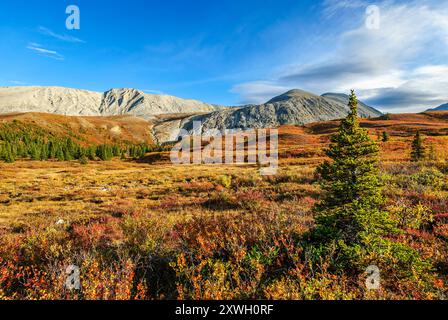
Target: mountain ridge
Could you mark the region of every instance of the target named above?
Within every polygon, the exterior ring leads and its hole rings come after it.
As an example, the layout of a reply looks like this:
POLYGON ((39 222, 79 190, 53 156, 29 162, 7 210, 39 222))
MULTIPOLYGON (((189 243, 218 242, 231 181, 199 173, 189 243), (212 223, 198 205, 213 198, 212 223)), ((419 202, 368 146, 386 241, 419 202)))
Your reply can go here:
MULTIPOLYGON (((336 93, 328 92, 330 93, 325 93, 321 95, 322 97, 336 101, 345 105, 348 105, 349 101, 349 95, 342 93, 336 93)), ((363 102, 358 100, 358 108, 359 108, 365 112, 369 111, 370 112, 377 113, 379 110, 369 106, 363 102)), ((379 116, 381 116, 383 112, 380 112, 379 116)))
MULTIPOLYGON (((160 133, 164 140, 170 140, 176 130, 184 129, 192 133, 203 133, 211 130, 272 128, 284 125, 304 125, 309 123, 339 119, 345 117, 349 111, 347 95, 331 93, 320 96, 298 89, 288 91, 260 105, 248 105, 237 107, 225 107, 204 103, 200 101, 183 99, 166 95, 152 95, 136 89, 128 88, 111 89, 103 93, 85 90, 60 87, 0 87, 0 113, 23 112, 39 112, 72 116, 118 116, 127 115, 141 118, 154 123, 154 130, 160 133), (194 126, 195 121, 200 121, 200 128, 194 126), (167 117, 163 115, 175 115, 167 117)), ((360 102, 359 107, 359 115, 364 118, 377 117, 382 116, 381 112, 360 102)))
MULTIPOLYGON (((216 129, 220 130, 231 129, 252 129, 276 127, 283 125, 303 125, 314 122, 334 120, 345 117, 349 113, 348 100, 348 96, 339 93, 339 100, 332 98, 328 98, 298 89, 294 89, 271 99, 266 104, 247 106, 236 109, 219 110, 208 114, 190 117, 180 123, 180 128, 196 134, 202 133, 216 129), (194 126, 194 121, 202 123, 200 128, 194 126), (347 97, 347 103, 343 103, 340 99, 347 97)), ((377 117, 383 115, 383 113, 361 102, 359 105, 359 115, 364 118, 377 117)))
POLYGON ((183 99, 177 97, 166 95, 152 95, 136 89, 123 88, 111 89, 103 93, 93 91, 60 87, 50 87, 29 86, 25 87, 0 87, 0 113, 19 112, 41 112, 73 116, 80 115, 88 116, 111 115, 117 115, 128 114, 149 119, 156 115, 167 113, 200 112, 210 112, 216 110, 216 106, 195 100, 183 99))
POLYGON ((444 103, 446 104, 443 104, 435 108, 431 108, 425 111, 428 111, 426 112, 435 111, 447 111, 448 109, 448 103, 444 103))

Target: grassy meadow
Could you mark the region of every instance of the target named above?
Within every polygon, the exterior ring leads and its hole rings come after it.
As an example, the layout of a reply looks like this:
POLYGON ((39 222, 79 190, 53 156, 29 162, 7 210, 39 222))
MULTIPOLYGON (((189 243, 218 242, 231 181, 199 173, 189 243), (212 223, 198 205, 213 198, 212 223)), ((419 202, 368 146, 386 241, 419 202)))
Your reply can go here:
POLYGON ((365 283, 367 274, 356 272, 334 272, 324 257, 318 265, 312 263, 304 250, 307 234, 315 223, 312 209, 321 199, 321 190, 314 170, 325 160, 324 150, 338 125, 337 121, 308 125, 303 127, 287 126, 280 128, 280 166, 277 176, 261 177, 256 165, 172 165, 166 153, 150 154, 141 161, 115 159, 111 161, 49 161, 18 160, 14 163, 0 163, 0 299, 344 299, 447 299, 448 288, 448 113, 433 114, 386 116, 382 119, 363 120, 362 124, 380 147, 379 169, 386 201, 383 208, 399 226, 401 232, 390 241, 404 244, 418 251, 429 265, 424 274, 415 269, 412 274, 402 275, 398 263, 381 268, 381 287, 377 290, 368 290, 365 283), (410 162, 412 137, 419 128, 422 132, 428 155, 426 161, 410 162), (66 268, 71 265, 79 266, 81 290, 68 290, 64 285, 67 278, 66 268), (383 131, 389 134, 389 141, 382 142, 383 131))

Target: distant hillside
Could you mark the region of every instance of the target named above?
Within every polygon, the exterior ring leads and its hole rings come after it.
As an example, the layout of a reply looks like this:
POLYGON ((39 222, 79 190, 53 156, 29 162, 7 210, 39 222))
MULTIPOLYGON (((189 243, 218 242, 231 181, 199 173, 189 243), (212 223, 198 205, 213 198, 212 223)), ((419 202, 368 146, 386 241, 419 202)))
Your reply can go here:
POLYGON ((426 110, 429 111, 448 111, 448 103, 444 104, 443 104, 436 108, 426 110))
POLYGON ((41 113, 14 113, 16 114, 0 115, 0 125, 7 123, 18 122, 38 128, 50 133, 53 136, 62 138, 67 137, 72 138, 75 142, 85 146, 96 144, 114 143, 119 142, 142 143, 153 143, 153 137, 150 123, 143 119, 130 116, 92 117, 76 116, 65 116, 41 113))
MULTIPOLYGON (((367 128, 371 131, 385 131, 393 135, 402 136, 413 136, 417 130, 429 135, 448 135, 448 112, 441 112, 430 112, 414 114, 415 113, 403 114, 389 114, 381 117, 370 119, 361 119, 361 126, 367 128)), ((336 132, 339 125, 339 121, 330 121, 326 122, 319 122, 306 125, 304 126, 310 133, 319 134, 333 133, 336 132)))
MULTIPOLYGON (((367 105, 361 101, 358 101, 358 104, 360 116, 365 118, 372 117, 377 117, 382 115, 383 113, 376 109, 367 105)), ((338 102, 344 105, 348 105, 349 100, 349 96, 347 94, 337 93, 327 93, 322 95, 322 97, 338 102)))
MULTIPOLYGON (((283 125, 302 125, 315 122, 333 120, 345 117, 348 113, 349 109, 343 95, 327 97, 320 96, 300 90, 292 90, 272 99, 266 103, 261 105, 249 106, 233 109, 220 110, 209 114, 191 117, 179 123, 180 127, 187 130, 192 131, 194 121, 200 121, 202 125, 200 131, 204 132, 211 129, 236 129, 259 128, 271 128, 283 125)), ((360 103, 359 112, 361 117, 377 117, 383 114, 381 112, 365 105, 360 103)))
MULTIPOLYGON (((163 142, 170 141, 169 132, 186 124, 193 118, 201 117, 201 115, 169 115, 161 116, 153 122, 130 116, 91 117, 79 116, 67 116, 39 113, 14 113, 16 114, 0 115, 0 125, 16 122, 31 126, 36 129, 40 128, 54 137, 61 138, 70 138, 75 142, 83 146, 106 144, 127 143, 137 144, 142 143, 153 144, 157 142, 163 142)), ((430 135, 448 135, 448 111, 440 111, 415 114, 392 114, 381 117, 361 120, 361 125, 372 131, 386 131, 394 135, 412 135, 418 130, 430 135)), ((339 123, 336 119, 332 121, 320 121, 307 124, 303 127, 308 133, 317 134, 326 134, 336 132, 339 123)))
POLYGON ((188 100, 166 95, 157 95, 147 94, 141 91, 133 89, 113 89, 104 93, 82 90, 58 87, 0 87, 0 113, 21 112, 37 112, 50 113, 64 115, 82 115, 86 116, 115 115, 123 115, 127 114, 137 116, 146 119, 150 119, 156 115, 170 113, 210 112, 215 110, 218 107, 195 100, 188 100))

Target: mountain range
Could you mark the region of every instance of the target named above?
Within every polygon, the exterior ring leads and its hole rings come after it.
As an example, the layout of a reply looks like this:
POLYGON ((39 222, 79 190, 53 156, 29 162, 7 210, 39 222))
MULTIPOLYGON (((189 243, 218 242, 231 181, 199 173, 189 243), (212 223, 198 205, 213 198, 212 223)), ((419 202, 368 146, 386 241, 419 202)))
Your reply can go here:
POLYGON ((0 113, 17 112, 39 112, 75 116, 81 115, 86 116, 132 115, 146 119, 151 119, 154 115, 170 113, 201 112, 210 112, 216 110, 216 106, 193 100, 188 100, 166 95, 161 95, 147 94, 142 91, 134 89, 113 89, 102 93, 84 90, 74 89, 59 87, 2 87, 0 90, 0 113))
MULTIPOLYGON (((339 119, 345 117, 349 111, 348 103, 349 97, 343 94, 328 94, 320 96, 300 90, 296 89, 287 92, 270 100, 266 104, 245 106, 240 108, 228 108, 224 110, 219 110, 211 113, 188 117, 180 121, 175 119, 176 123, 172 127, 179 127, 193 133, 201 133, 214 129, 222 130, 227 129, 270 128, 277 127, 283 125, 302 125, 315 122, 339 119), (194 122, 200 123, 200 126, 194 127, 194 122)), ((360 102, 359 107, 359 115, 364 118, 377 117, 382 116, 381 112, 360 102)))
MULTIPOLYGON (((161 142, 173 139, 172 133, 179 129, 184 129, 192 133, 202 133, 211 129, 232 129, 271 128, 283 125, 302 125, 315 122, 344 118, 348 113, 348 96, 340 93, 328 93, 321 96, 297 89, 289 91, 272 99, 262 105, 249 105, 237 107, 227 107, 214 105, 195 100, 188 100, 166 95, 160 95, 148 94, 142 91, 134 89, 112 89, 103 93, 58 87, 2 87, 0 91, 0 113, 20 113, 35 112, 75 116, 108 116, 127 115, 142 118, 148 121, 161 142), (200 122, 200 128, 193 127, 194 122, 200 122)), ((382 116, 381 112, 360 102, 359 107, 360 116, 366 118, 382 116)))

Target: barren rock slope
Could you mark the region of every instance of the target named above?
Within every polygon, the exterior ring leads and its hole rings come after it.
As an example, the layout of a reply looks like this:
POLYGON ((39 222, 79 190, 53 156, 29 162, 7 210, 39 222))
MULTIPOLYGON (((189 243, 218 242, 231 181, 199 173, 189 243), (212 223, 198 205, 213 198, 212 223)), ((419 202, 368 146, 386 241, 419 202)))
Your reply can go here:
POLYGON ((84 115, 88 116, 103 115, 123 115, 128 114, 138 116, 147 119, 151 118, 155 115, 170 113, 208 112, 216 110, 215 106, 198 101, 192 100, 187 100, 175 97, 164 95, 151 95, 135 89, 113 89, 104 93, 82 90, 58 87, 2 87, 0 90, 0 113, 23 112, 37 112, 58 114, 65 115, 84 115))
POLYGON ((102 93, 100 93, 83 90, 63 88, 61 87, 0 87, 0 113, 21 112, 36 112, 51 113, 65 115, 99 115, 99 106, 101 102, 102 93))
MULTIPOLYGON (((230 109, 217 111, 209 114, 193 117, 184 122, 183 128, 193 132, 193 121, 201 121, 201 132, 216 128, 220 130, 227 129, 268 128, 277 127, 283 125, 302 125, 314 122, 325 121, 343 118, 348 114, 349 109, 346 103, 339 101, 334 98, 327 98, 322 96, 318 96, 301 90, 291 90, 261 105, 244 107, 237 109, 230 109)), ((359 110, 360 116, 366 118, 379 116, 383 114, 377 110, 360 103, 359 110)))

